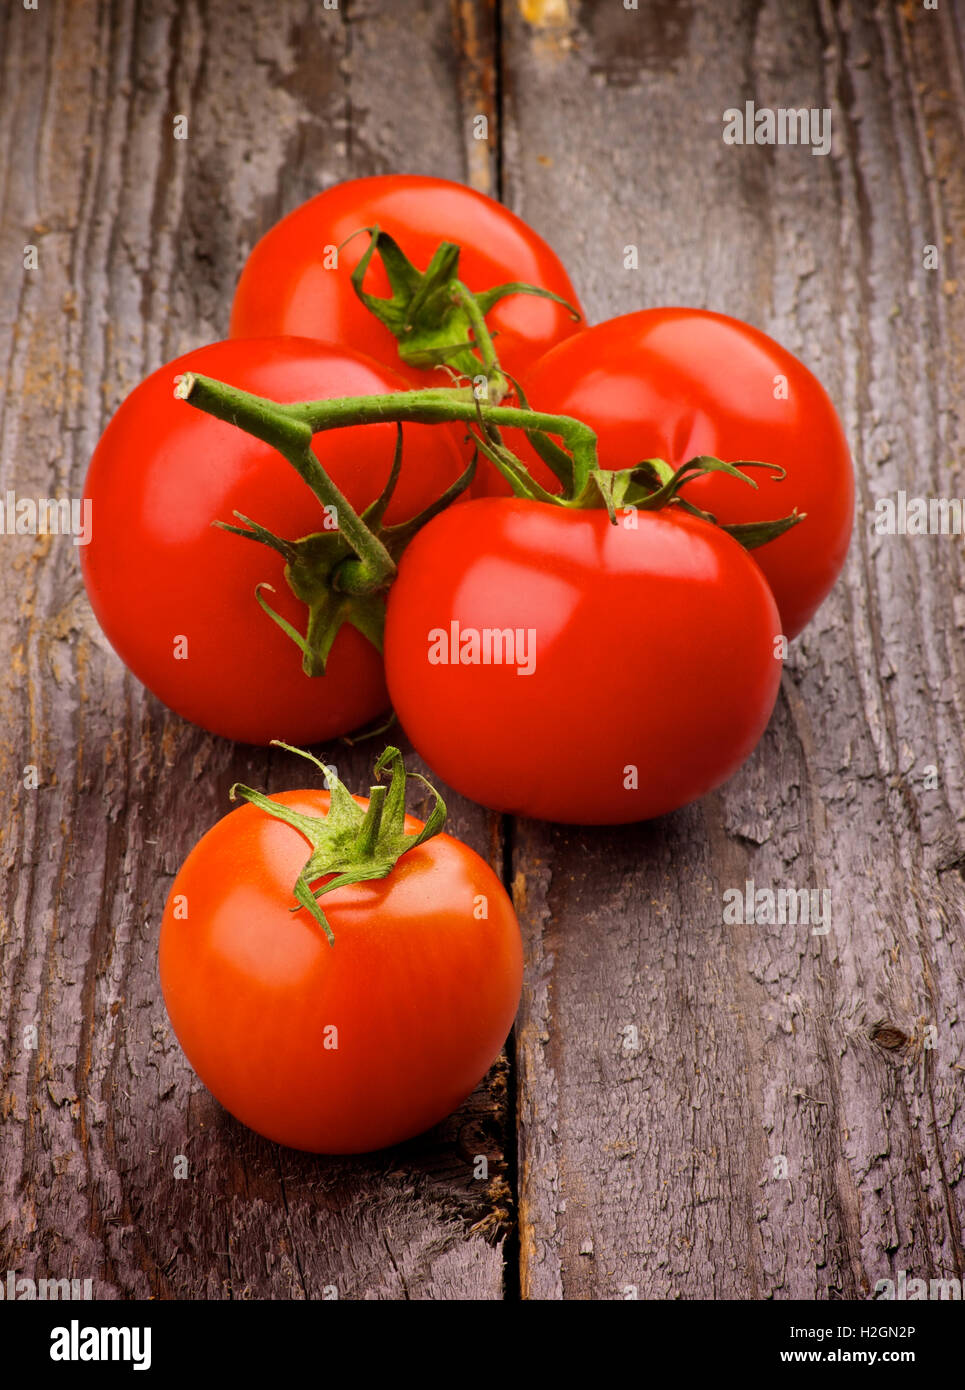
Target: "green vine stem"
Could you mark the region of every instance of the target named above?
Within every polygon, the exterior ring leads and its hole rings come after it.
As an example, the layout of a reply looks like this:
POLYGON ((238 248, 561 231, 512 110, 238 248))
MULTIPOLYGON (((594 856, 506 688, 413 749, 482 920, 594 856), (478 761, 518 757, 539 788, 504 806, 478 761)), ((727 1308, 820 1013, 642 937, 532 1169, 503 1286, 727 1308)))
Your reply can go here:
MULTIPOLYGON (((716 525, 716 518, 679 495, 681 488, 697 477, 721 471, 749 486, 758 486, 744 469, 768 468, 779 479, 785 470, 759 461, 726 462, 706 455, 692 458, 675 470, 662 459, 647 459, 632 468, 612 471, 599 468, 597 436, 589 426, 576 418, 533 411, 517 385, 518 405, 507 405, 479 398, 473 388, 435 388, 284 404, 263 398, 190 371, 176 378, 175 396, 210 415, 242 429, 277 449, 293 466, 325 508, 333 508, 339 530, 292 541, 278 538, 250 519, 238 516, 243 526, 217 523, 241 536, 269 546, 286 558, 285 575, 291 589, 309 608, 308 632, 304 637, 267 604, 259 584, 255 594, 264 611, 302 650, 304 671, 311 676, 324 674, 326 658, 340 626, 348 621, 380 649, 385 593, 391 584, 401 551, 418 529, 453 500, 471 481, 476 458, 461 478, 420 515, 401 526, 385 528, 381 521, 401 468, 402 424, 466 423, 477 448, 502 473, 517 496, 555 506, 583 509, 605 507, 613 523, 618 508, 649 510, 675 505, 716 525), (317 460, 312 447, 313 436, 336 428, 395 422, 400 434, 391 476, 383 494, 361 515, 357 514, 317 460), (504 427, 520 429, 560 483, 560 491, 552 493, 539 484, 501 438, 504 427)), ((804 520, 796 511, 775 521, 721 526, 748 549, 767 543, 804 520)))
MULTIPOLYGON (((599 474, 596 433, 576 418, 540 413, 523 406, 510 406, 477 399, 470 388, 434 388, 282 405, 192 372, 178 377, 174 395, 206 413, 237 426, 277 448, 295 467, 323 503, 336 505, 340 528, 343 517, 358 519, 327 477, 323 486, 318 479, 325 474, 310 447, 313 435, 342 427, 380 423, 464 423, 497 432, 477 439, 481 448, 519 490, 518 494, 558 505, 583 508, 600 505, 600 494, 590 475, 599 474), (530 477, 522 464, 498 446, 499 427, 559 437, 570 451, 571 487, 568 497, 548 492, 530 477)), ((342 527, 353 546, 356 540, 347 525, 342 527)), ((366 559, 362 546, 358 547, 359 558, 366 559)))

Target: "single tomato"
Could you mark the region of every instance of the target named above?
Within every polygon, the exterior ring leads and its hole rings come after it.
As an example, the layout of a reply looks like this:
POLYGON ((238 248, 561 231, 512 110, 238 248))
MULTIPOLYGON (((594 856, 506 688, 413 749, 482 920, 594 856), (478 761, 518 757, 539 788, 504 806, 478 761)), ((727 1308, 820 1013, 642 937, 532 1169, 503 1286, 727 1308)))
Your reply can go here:
MULTIPOLYGON (((298 647, 260 608, 254 592, 261 583, 272 585, 271 606, 301 633, 306 629, 307 610, 284 579, 285 561, 276 551, 221 530, 213 522, 237 523, 237 512, 285 539, 323 532, 331 519, 288 461, 267 444, 174 398, 174 378, 189 369, 281 403, 406 389, 394 372, 347 348, 292 337, 218 342, 191 352, 154 372, 126 398, 104 432, 90 464, 84 491, 92 506, 92 541, 80 552, 83 576, 96 617, 119 656, 139 680, 172 710, 218 735, 263 744, 275 736, 306 744, 344 733, 369 722, 388 706, 381 653, 353 625, 343 625, 335 636, 324 676, 306 676, 298 647)), ((357 511, 377 499, 390 473, 397 427, 388 424, 344 429, 316 437, 314 449, 334 482, 357 511)), ((386 519, 396 523, 415 516, 458 477, 463 463, 448 430, 406 425, 403 432, 403 465, 386 519)))
MULTIPOLYGON (((775 593, 784 633, 790 638, 800 632, 828 594, 844 564, 852 529, 855 480, 848 445, 832 402, 816 377, 792 354, 757 328, 721 314, 686 308, 654 308, 602 322, 556 347, 520 377, 525 394, 533 409, 578 417, 598 433, 600 467, 618 470, 657 456, 675 468, 696 455, 710 455, 730 461, 760 460, 787 470, 783 481, 756 470, 757 491, 738 486, 722 474, 704 476, 687 488, 687 499, 725 524, 773 519, 799 510, 807 521, 752 553, 775 593)), ((543 485, 555 490, 555 480, 524 438, 514 432, 506 437, 543 485)), ((509 490, 500 476, 487 466, 473 486, 497 496, 509 490)))
POLYGON ((760 570, 738 543, 717 527, 676 508, 619 515, 615 526, 604 511, 568 509, 530 500, 485 498, 443 512, 421 530, 405 553, 388 604, 385 653, 390 696, 403 727, 428 765, 460 793, 497 811, 572 823, 622 823, 654 817, 692 801, 726 780, 753 751, 770 717, 781 677, 780 625, 772 594, 760 570))
MULTIPOLYGON (((522 952, 519 928, 507 894, 489 866, 464 843, 441 833, 404 852, 385 877, 351 883, 321 898, 333 942, 304 906, 294 912, 293 888, 309 851, 302 831, 249 803, 220 820, 194 847, 174 881, 161 925, 159 956, 162 990, 172 1026, 193 1068, 214 1096, 238 1119, 265 1137, 291 1147, 323 1153, 358 1153, 400 1142, 444 1119, 473 1090, 498 1054, 512 1025, 521 992, 522 952)), ((267 797, 277 809, 315 819, 329 814, 330 792, 304 789, 267 797)), ((400 813, 400 824, 410 836, 422 831, 424 822, 400 813)), ((368 798, 353 798, 358 808, 368 808, 368 798)))
MULTIPOLYGON (((350 277, 367 249, 369 238, 363 235, 343 243, 362 228, 376 226, 395 239, 412 264, 424 272, 442 240, 460 246, 459 279, 476 294, 512 282, 523 282, 555 294, 579 310, 575 292, 562 263, 544 240, 509 209, 467 186, 442 179, 410 175, 384 175, 347 181, 333 186, 293 210, 266 233, 251 251, 238 283, 231 314, 231 336, 290 334, 327 339, 350 346, 401 372, 414 387, 448 385, 443 372, 408 365, 400 360, 397 338, 359 299, 350 277)), ((485 316, 503 369, 516 375, 578 327, 569 311, 558 302, 525 294, 515 294, 496 303, 485 316)), ((381 298, 391 294, 386 268, 375 259, 366 272, 364 290, 381 298)))

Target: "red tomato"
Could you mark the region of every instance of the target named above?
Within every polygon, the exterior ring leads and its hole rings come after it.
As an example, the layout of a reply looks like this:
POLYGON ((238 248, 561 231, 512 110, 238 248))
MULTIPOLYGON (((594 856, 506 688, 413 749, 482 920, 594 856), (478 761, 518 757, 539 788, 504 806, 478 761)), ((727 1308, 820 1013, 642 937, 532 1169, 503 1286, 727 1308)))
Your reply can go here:
POLYGON ((550 820, 580 823, 621 823, 653 817, 693 801, 726 779, 754 749, 773 709, 782 669, 775 650, 780 627, 774 600, 760 571, 736 541, 709 523, 678 511, 639 512, 612 525, 604 511, 575 511, 523 500, 487 498, 442 513, 421 530, 404 555, 389 599, 385 651, 389 692, 403 727, 430 768, 462 794, 496 810, 550 820))
MULTIPOLYGON (((324 509, 290 464, 270 446, 173 398, 174 378, 189 369, 282 402, 404 389, 405 383, 388 369, 345 348, 295 338, 225 341, 198 349, 157 370, 127 397, 108 426, 93 456, 84 490, 92 505, 92 540, 80 553, 83 575, 95 614, 112 645, 132 672, 171 709, 218 735, 258 744, 277 738, 304 745, 363 726, 388 706, 380 653, 351 626, 343 626, 335 639, 324 677, 305 676, 298 648, 257 605, 254 588, 263 580, 275 586, 270 605, 303 633, 308 610, 287 587, 283 558, 271 549, 217 529, 212 521, 234 522, 236 510, 284 538, 295 539, 324 529, 324 509)), ((357 510, 374 500, 388 477, 397 436, 394 424, 344 429, 317 437, 315 449, 329 474, 357 510)), ((386 517, 390 523, 410 519, 458 477, 462 462, 448 430, 406 425, 402 473, 386 517)))
MULTIPOLYGON (((342 342, 401 372, 412 385, 424 387, 449 384, 441 370, 423 371, 400 362, 396 338, 360 301, 349 279, 370 241, 362 234, 339 251, 337 268, 324 267, 325 247, 337 247, 360 228, 376 225, 396 239, 404 253, 422 271, 443 239, 462 246, 458 274, 470 290, 480 292, 508 282, 522 281, 557 294, 579 310, 575 292, 564 267, 549 246, 517 216, 498 203, 464 185, 437 178, 391 174, 339 183, 293 210, 256 243, 241 274, 232 309, 230 335, 295 334, 342 342)), ((579 327, 563 305, 529 295, 515 295, 498 302, 486 317, 503 368, 515 375, 579 327)), ((365 290, 381 297, 390 294, 388 278, 376 257, 366 275, 365 290)))
MULTIPOLYGON (((756 328, 722 315, 688 308, 659 308, 633 313, 604 322, 559 345, 521 378, 525 393, 533 409, 576 416, 597 431, 601 467, 620 469, 656 456, 676 467, 700 453, 728 460, 761 460, 782 466, 788 474, 781 482, 756 469, 757 492, 720 474, 706 476, 686 487, 683 496, 725 523, 779 518, 798 508, 808 519, 792 530, 752 553, 774 591, 786 636, 793 637, 806 625, 833 585, 843 565, 850 540, 854 505, 853 469, 843 429, 829 397, 814 375, 788 351, 756 328)), ((506 435, 545 487, 555 480, 522 437, 506 435)), ((500 477, 487 467, 482 489, 497 494, 509 491, 500 477)))
MULTIPOLYGON (((320 900, 335 937, 333 946, 305 909, 292 913, 292 889, 309 851, 301 833, 249 804, 221 819, 194 847, 172 886, 159 937, 162 991, 174 1031, 199 1078, 233 1115, 265 1137, 296 1148, 328 1153, 364 1152, 398 1142, 431 1127, 457 1107, 486 1073, 512 1026, 521 991, 522 953, 518 923, 504 889, 488 865, 462 842, 440 833, 402 856, 388 877, 338 889, 320 900)), ((310 816, 327 812, 330 794, 312 790, 281 793, 271 799, 310 816)), ((406 832, 418 832, 423 823, 406 816, 406 832)))

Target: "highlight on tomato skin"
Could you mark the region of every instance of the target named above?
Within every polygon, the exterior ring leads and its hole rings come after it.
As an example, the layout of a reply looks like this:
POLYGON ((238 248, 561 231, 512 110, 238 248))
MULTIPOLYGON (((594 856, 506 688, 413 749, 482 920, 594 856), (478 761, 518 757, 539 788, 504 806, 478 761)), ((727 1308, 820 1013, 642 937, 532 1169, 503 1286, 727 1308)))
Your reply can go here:
MULTIPOLYGON (((695 455, 707 454, 727 460, 759 460, 784 468, 785 478, 756 474, 757 490, 732 486, 726 476, 709 476, 696 480, 686 496, 723 523, 764 520, 797 511, 807 515, 801 525, 752 553, 775 595, 785 635, 791 640, 807 625, 836 582, 846 559, 854 519, 854 472, 847 440, 830 397, 815 375, 786 348, 755 327, 719 313, 684 307, 642 309, 601 323, 560 344, 521 375, 521 384, 531 408, 578 417, 598 435, 600 467, 624 469, 646 458, 660 457, 676 468, 695 455)), ((507 440, 543 485, 554 490, 552 475, 519 431, 507 431, 507 440)), ((509 488, 495 470, 486 465, 474 485, 476 494, 505 495, 509 488)))
MULTIPOLYGON (((466 185, 434 177, 394 174, 349 180, 324 190, 285 216, 256 243, 243 269, 233 300, 230 328, 231 337, 289 334, 335 340, 365 353, 403 375, 410 385, 422 387, 445 384, 442 371, 412 367, 400 361, 397 341, 360 300, 349 278, 366 251, 367 237, 352 235, 375 225, 395 238, 407 256, 420 269, 425 269, 442 240, 460 245, 459 276, 477 294, 508 282, 524 282, 549 291, 580 310, 576 292, 562 263, 546 242, 511 210, 466 185)), ((562 304, 529 295, 516 295, 499 301, 486 316, 504 370, 515 375, 581 327, 562 304)), ((391 293, 385 269, 375 261, 366 274, 365 289, 381 297, 391 293)))
MULTIPOLYGON (((263 584, 277 613, 302 632, 307 610, 288 586, 283 556, 212 524, 237 522, 236 512, 291 540, 330 526, 320 502, 287 460, 268 444, 173 397, 175 378, 191 369, 254 393, 285 402, 407 389, 399 375, 348 347, 291 337, 227 340, 195 349, 154 372, 126 397, 109 423, 93 455, 84 487, 94 520, 91 543, 82 548, 80 567, 95 615, 120 660, 169 708, 212 733, 246 743, 265 744, 276 737, 307 744, 349 732, 377 718, 388 706, 381 655, 362 633, 346 623, 334 639, 324 678, 307 677, 298 648, 260 607, 254 595, 263 584)), ((362 509, 378 497, 390 474, 398 434, 394 424, 342 429, 316 438, 313 451, 352 506, 362 509)), ((386 515, 388 521, 407 521, 433 502, 460 474, 464 465, 449 430, 407 424, 403 431, 402 469, 386 515)))
POLYGON ((388 604, 385 651, 388 688, 403 728, 430 769, 460 793, 496 811, 575 824, 619 824, 661 816, 705 795, 732 774, 753 751, 769 721, 780 683, 784 645, 776 605, 766 581, 748 553, 722 529, 677 509, 642 512, 611 521, 604 510, 572 510, 514 498, 487 498, 439 515, 420 532, 404 555, 388 604))
MULTIPOLYGON (((511 1029, 522 992, 522 948, 518 924, 506 891, 486 862, 460 841, 441 832, 403 855, 387 877, 340 888, 322 899, 335 941, 332 945, 304 907, 293 913, 292 886, 306 858, 307 842, 297 830, 246 804, 218 821, 193 848, 172 885, 161 926, 159 956, 162 991, 173 1029, 200 1080, 233 1116, 268 1139, 301 1150, 330 1154, 366 1152, 403 1141, 442 1121, 471 1093, 498 1055, 511 1029)), ((278 793, 269 800, 313 817, 328 813, 331 796, 321 789, 278 793)), ((406 832, 417 833, 423 822, 407 815, 406 832)))

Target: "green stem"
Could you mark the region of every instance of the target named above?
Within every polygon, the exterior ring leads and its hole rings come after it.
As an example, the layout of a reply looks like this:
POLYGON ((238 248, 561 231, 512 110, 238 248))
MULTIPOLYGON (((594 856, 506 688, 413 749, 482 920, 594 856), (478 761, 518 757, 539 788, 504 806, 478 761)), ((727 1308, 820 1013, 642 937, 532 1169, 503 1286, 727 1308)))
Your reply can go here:
MULTIPOLYGON (((546 414, 519 406, 508 406, 475 399, 471 389, 436 388, 312 401, 285 405, 274 403, 195 373, 185 373, 179 380, 176 394, 196 407, 240 427, 275 446, 297 469, 321 501, 338 507, 339 528, 366 565, 366 574, 373 576, 370 588, 377 588, 395 573, 391 556, 372 535, 326 475, 309 447, 312 435, 333 429, 376 423, 479 423, 496 432, 503 426, 558 436, 572 453, 575 484, 573 498, 555 498, 560 505, 585 508, 594 491, 592 474, 599 474, 596 434, 590 427, 573 417, 546 414), (385 558, 379 570, 380 552, 385 558)), ((517 480, 494 454, 488 454, 512 484, 517 480)), ((353 592, 369 592, 353 586, 353 592)))
POLYGON ((498 406, 509 390, 509 384, 500 367, 491 335, 483 313, 475 296, 459 281, 455 281, 452 288, 453 299, 462 307, 473 330, 473 344, 479 353, 487 382, 490 403, 498 406))
POLYGON ((284 407, 294 418, 306 422, 314 433, 351 424, 390 422, 434 423, 482 420, 497 427, 512 427, 541 430, 562 437, 573 449, 592 450, 595 455, 596 436, 588 426, 571 417, 550 415, 517 407, 486 403, 444 388, 432 388, 423 390, 310 402, 284 407))
POLYGON ((339 530, 362 563, 346 575, 345 591, 364 595, 382 588, 395 576, 396 566, 387 549, 361 518, 319 463, 312 449, 313 427, 302 419, 296 408, 267 400, 222 383, 188 372, 176 379, 175 395, 212 416, 239 427, 277 449, 293 466, 323 506, 333 509, 339 530))
MULTIPOLYGON (((477 398, 474 387, 417 390, 285 404, 265 399, 190 371, 176 378, 175 396, 277 448, 336 520, 338 529, 291 539, 276 537, 258 523, 235 511, 238 525, 217 521, 225 530, 270 547, 285 559, 285 577, 290 589, 308 608, 308 626, 304 636, 262 596, 274 587, 265 581, 254 588, 260 607, 298 647, 306 676, 322 676, 336 635, 348 622, 381 652, 387 590, 397 572, 396 561, 416 531, 453 500, 471 480, 479 452, 496 466, 517 497, 574 509, 605 507, 614 525, 618 505, 648 510, 675 504, 715 524, 715 519, 676 494, 691 477, 721 470, 756 488, 756 483, 733 464, 700 455, 675 470, 657 458, 617 472, 599 469, 595 431, 578 419, 531 410, 520 387, 518 406, 477 398), (476 451, 466 473, 417 516, 399 526, 383 527, 383 518, 401 469, 403 424, 460 423, 470 424, 476 451), (381 495, 359 516, 312 452, 314 435, 333 429, 379 423, 397 424, 397 446, 391 473, 381 495), (519 428, 561 485, 559 494, 547 491, 503 442, 501 428, 519 428)), ((460 282, 454 280, 445 291, 465 312, 475 338, 472 348, 491 388, 505 384, 479 304, 460 282)), ((768 542, 804 519, 796 513, 774 522, 724 528, 749 549, 768 542)), ((376 797, 363 840, 378 836, 381 808, 376 797)))
MULTIPOLYGON (((477 450, 497 467, 517 497, 574 509, 605 507, 614 525, 617 506, 649 510, 676 505, 716 525, 716 519, 676 494, 691 478, 721 471, 755 488, 757 484, 740 469, 772 466, 752 461, 737 465, 708 456, 695 457, 674 470, 664 460, 652 459, 616 472, 599 468, 596 433, 579 419, 532 410, 519 389, 520 404, 510 406, 476 398, 473 388, 434 388, 284 404, 267 400, 190 371, 177 378, 175 395, 209 414, 242 429, 277 449, 294 467, 322 504, 336 513, 337 533, 310 535, 296 541, 281 539, 236 513, 243 525, 225 529, 268 545, 286 558, 285 575, 291 589, 309 607, 309 629, 304 638, 261 597, 262 584, 255 594, 267 614, 298 644, 308 676, 322 675, 334 637, 346 621, 353 625, 380 650, 384 610, 383 592, 396 575, 396 560, 414 533, 469 484, 476 459, 458 481, 411 522, 383 529, 381 522, 401 466, 401 424, 468 423, 477 450), (384 492, 361 516, 356 513, 313 454, 313 436, 329 430, 377 423, 399 425, 396 459, 384 492), (520 428, 561 484, 560 493, 547 492, 502 440, 501 428, 520 428)), ((725 528, 750 549, 772 540, 804 519, 797 512, 773 522, 725 528)), ((477 362, 502 377, 484 323, 477 362)), ((470 314, 482 312, 458 281, 451 293, 465 291, 470 314)))

